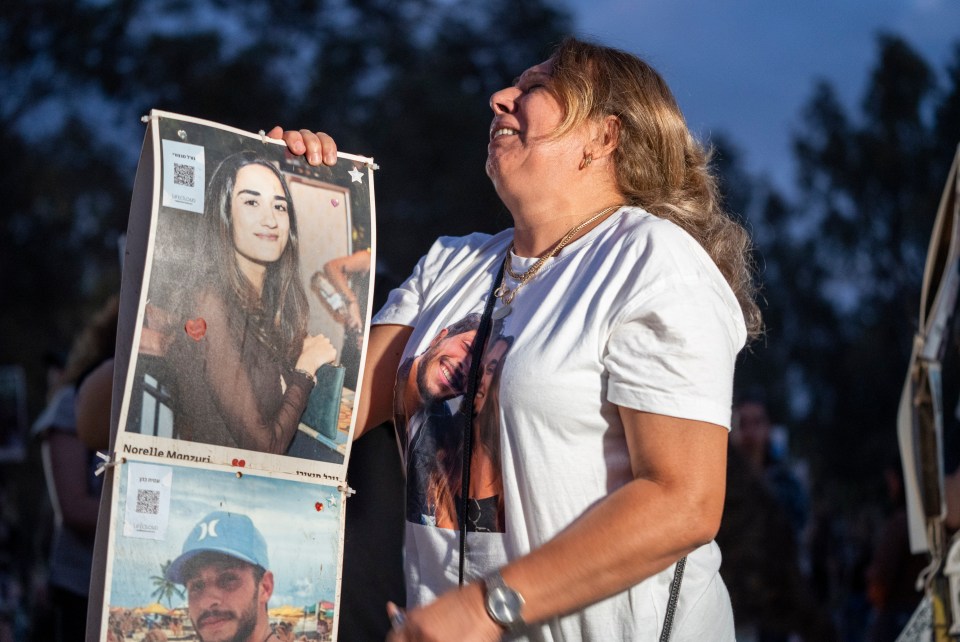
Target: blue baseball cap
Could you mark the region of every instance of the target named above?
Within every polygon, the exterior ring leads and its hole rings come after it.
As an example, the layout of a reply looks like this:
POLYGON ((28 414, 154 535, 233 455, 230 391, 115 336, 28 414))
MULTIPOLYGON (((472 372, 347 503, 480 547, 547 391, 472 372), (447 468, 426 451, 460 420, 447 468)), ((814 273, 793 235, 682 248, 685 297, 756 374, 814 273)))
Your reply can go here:
POLYGON ((224 511, 215 511, 204 517, 192 530, 184 543, 181 554, 171 564, 165 574, 167 580, 180 584, 185 584, 184 570, 188 563, 199 554, 207 552, 226 555, 265 569, 269 568, 266 541, 248 516, 224 511))

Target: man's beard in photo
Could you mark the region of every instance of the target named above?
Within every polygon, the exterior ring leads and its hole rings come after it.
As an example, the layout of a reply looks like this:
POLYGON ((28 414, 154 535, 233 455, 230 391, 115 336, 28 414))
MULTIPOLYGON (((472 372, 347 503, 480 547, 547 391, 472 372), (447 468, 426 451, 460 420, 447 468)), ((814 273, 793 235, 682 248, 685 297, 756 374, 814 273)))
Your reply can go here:
POLYGON ((434 400, 428 389, 426 381, 426 371, 430 354, 428 352, 421 361, 420 365, 417 369, 417 375, 416 375, 418 391, 421 399, 422 406, 426 407, 432 404, 434 400))
POLYGON ((430 393, 427 383, 427 372, 429 368, 430 362, 437 352, 437 348, 429 348, 423 355, 420 361, 419 367, 417 369, 417 386, 423 408, 428 407, 438 400, 430 393))
MULTIPOLYGON (((237 631, 233 637, 222 642, 247 642, 256 627, 257 621, 257 605, 260 587, 258 586, 251 602, 251 606, 236 617, 237 625, 237 631)), ((207 642, 199 632, 199 626, 195 623, 196 632, 197 636, 201 642, 207 642)), ((200 619, 210 611, 201 614, 200 619)), ((224 611, 212 611, 216 613, 224 613, 224 611)), ((227 611, 232 615, 233 611, 227 611)))
MULTIPOLYGON (((427 373, 435 358, 437 367, 442 365, 437 356, 441 348, 438 346, 429 348, 422 355, 416 376, 418 391, 420 395, 423 408, 427 408, 436 403, 440 403, 451 397, 443 397, 435 396, 429 391, 427 383, 427 373)), ((452 372, 453 382, 458 389, 453 396, 458 396, 464 394, 466 372, 469 368, 467 364, 461 364, 456 370, 452 372)))

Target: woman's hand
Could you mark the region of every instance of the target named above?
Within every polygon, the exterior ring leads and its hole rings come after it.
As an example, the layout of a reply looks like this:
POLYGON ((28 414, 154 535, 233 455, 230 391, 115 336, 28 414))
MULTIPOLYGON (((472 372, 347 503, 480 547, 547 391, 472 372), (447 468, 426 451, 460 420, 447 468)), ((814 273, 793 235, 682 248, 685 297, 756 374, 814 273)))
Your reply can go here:
MULTIPOLYGON (((459 642, 495 642, 501 639, 504 630, 490 618, 485 609, 483 589, 479 583, 472 583, 461 589, 448 592, 429 605, 408 611, 404 615, 404 624, 395 627, 387 637, 387 642, 446 642, 452 640, 459 642)), ((394 622, 394 613, 400 609, 390 602, 388 606, 388 614, 394 622)))
POLYGON ((331 166, 337 163, 337 147, 333 138, 322 132, 315 133, 305 129, 284 131, 280 126, 276 126, 267 133, 268 137, 284 140, 292 154, 304 156, 309 164, 314 165, 326 164, 331 166))
POLYGON ((294 369, 306 371, 310 373, 314 373, 324 364, 333 362, 337 356, 337 352, 328 338, 321 334, 311 336, 307 336, 304 340, 303 347, 294 369))

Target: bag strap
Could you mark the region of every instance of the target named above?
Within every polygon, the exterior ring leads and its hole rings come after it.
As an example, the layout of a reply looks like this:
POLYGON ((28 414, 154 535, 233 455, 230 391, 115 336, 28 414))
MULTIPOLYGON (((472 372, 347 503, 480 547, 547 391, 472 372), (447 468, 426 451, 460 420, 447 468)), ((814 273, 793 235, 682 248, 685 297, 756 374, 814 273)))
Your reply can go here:
POLYGON ((664 620, 664 624, 660 638, 660 642, 668 642, 670 635, 677 606, 682 578, 684 571, 687 557, 685 556, 677 561, 674 576, 670 586, 670 590, 668 602, 664 620))
POLYGON ((467 388, 463 399, 465 424, 463 431, 464 440, 462 469, 460 530, 458 583, 462 587, 464 583, 467 523, 467 517, 469 506, 469 488, 472 453, 473 427, 475 416, 475 397, 480 377, 482 355, 492 324, 492 312, 497 298, 495 293, 502 279, 509 256, 509 251, 502 262, 487 299, 471 349, 471 365, 467 382, 467 388))

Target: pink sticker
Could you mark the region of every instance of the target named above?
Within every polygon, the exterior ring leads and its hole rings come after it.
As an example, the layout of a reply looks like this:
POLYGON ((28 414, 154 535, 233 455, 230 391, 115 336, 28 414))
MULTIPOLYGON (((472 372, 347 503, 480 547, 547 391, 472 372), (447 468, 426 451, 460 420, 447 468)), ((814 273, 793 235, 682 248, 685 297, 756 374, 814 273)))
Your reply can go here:
POLYGON ((196 319, 190 319, 185 322, 185 332, 195 341, 200 341, 205 335, 207 327, 205 320, 201 317, 196 319))
POLYGON ((339 200, 336 198, 332 198, 331 201, 330 201, 333 207, 338 207, 339 205, 339 200))

